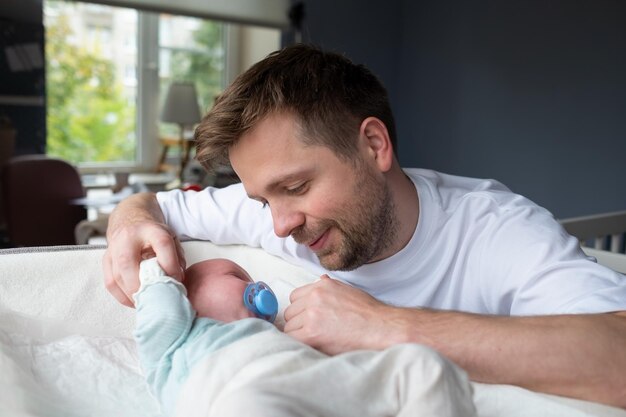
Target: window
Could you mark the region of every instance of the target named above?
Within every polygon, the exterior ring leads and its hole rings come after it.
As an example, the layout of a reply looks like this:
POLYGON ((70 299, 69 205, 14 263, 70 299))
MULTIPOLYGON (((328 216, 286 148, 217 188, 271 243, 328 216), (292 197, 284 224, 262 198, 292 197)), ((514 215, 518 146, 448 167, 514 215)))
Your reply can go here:
MULTIPOLYGON (((142 12, 133 9, 106 6, 74 1, 44 0, 44 21, 46 32, 47 154, 73 162, 83 169, 133 168, 153 166, 156 159, 159 135, 175 135, 178 131, 176 126, 158 123, 160 103, 171 81, 190 81, 195 84, 202 111, 208 109, 227 82, 227 32, 232 25, 197 18, 142 12)), ((278 48, 280 31, 271 30, 276 33, 265 53, 278 48)))
MULTIPOLYGON (((159 15, 159 87, 161 92, 165 93, 169 84, 174 81, 183 81, 192 82, 196 87, 201 110, 208 109, 225 84, 225 69, 224 26, 211 21, 179 16, 159 15)), ((161 135, 177 136, 179 127, 161 123, 159 129, 161 135)))
POLYGON ((137 156, 136 83, 137 50, 127 53, 117 41, 137 36, 138 14, 135 10, 86 4, 55 1, 44 1, 44 22, 46 30, 47 154, 65 159, 76 164, 98 164, 125 163, 133 166, 137 156), (127 66, 136 70, 129 81, 127 66))

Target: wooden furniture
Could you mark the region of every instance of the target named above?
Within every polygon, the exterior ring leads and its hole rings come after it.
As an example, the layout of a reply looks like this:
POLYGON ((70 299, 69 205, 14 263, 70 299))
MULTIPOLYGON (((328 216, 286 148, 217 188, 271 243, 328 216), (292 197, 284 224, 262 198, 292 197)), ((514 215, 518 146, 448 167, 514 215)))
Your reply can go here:
POLYGON ((563 219, 560 222, 568 233, 578 238, 581 243, 581 246, 618 253, 625 253, 624 240, 626 233, 626 211, 606 213, 563 219))
POLYGON ((172 167, 166 161, 170 148, 180 148, 180 159, 178 168, 179 176, 181 176, 187 163, 189 162, 191 154, 191 149, 196 147, 196 141, 193 139, 182 139, 179 137, 161 137, 159 140, 162 147, 162 151, 160 157, 158 167, 158 172, 163 172, 167 171, 172 167))
POLYGON ((568 233, 578 238, 582 249, 588 255, 596 258, 597 262, 621 273, 626 274, 626 250, 625 246, 626 226, 626 211, 619 211, 592 215, 569 218, 560 220, 560 222, 568 233))

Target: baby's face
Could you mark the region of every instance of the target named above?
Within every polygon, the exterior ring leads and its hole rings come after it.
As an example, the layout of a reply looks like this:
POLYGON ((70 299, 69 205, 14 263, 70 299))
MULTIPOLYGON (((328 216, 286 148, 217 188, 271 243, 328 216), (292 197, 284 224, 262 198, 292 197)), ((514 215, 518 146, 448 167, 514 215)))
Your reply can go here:
POLYGON ((228 322, 256 316, 244 306, 243 295, 247 285, 253 281, 243 268, 231 261, 224 259, 211 259, 194 264, 185 271, 185 284, 188 290, 188 298, 200 317, 208 317, 222 321, 228 322))

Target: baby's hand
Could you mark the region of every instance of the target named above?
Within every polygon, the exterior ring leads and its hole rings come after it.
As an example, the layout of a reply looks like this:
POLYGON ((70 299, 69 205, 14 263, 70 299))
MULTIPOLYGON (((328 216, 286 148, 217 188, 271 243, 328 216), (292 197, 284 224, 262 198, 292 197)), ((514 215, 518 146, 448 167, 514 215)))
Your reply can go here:
POLYGON ((180 286, 181 289, 186 296, 187 292, 185 286, 179 281, 174 278, 167 276, 163 269, 160 266, 156 257, 142 260, 140 264, 139 276, 140 286, 137 292, 132 295, 133 299, 136 304, 136 297, 143 289, 152 284, 164 282, 172 282, 180 286))

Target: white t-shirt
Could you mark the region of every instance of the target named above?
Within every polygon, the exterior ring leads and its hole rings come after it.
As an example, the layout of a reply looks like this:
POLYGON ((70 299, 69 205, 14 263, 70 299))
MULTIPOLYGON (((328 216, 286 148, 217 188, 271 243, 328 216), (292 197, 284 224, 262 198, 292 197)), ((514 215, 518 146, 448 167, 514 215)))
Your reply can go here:
POLYGON ((209 240, 217 244, 244 244, 257 247, 319 275, 326 274, 360 288, 382 301, 397 306, 418 307, 502 315, 530 315, 568 313, 588 313, 626 310, 626 277, 594 262, 584 255, 576 239, 566 233, 550 213, 522 196, 513 193, 497 181, 459 177, 421 169, 404 169, 415 185, 419 196, 420 214, 418 224, 410 241, 401 251, 384 260, 362 266, 352 271, 328 271, 321 266, 315 254, 305 246, 297 244, 291 237, 279 238, 274 234, 270 209, 248 198, 241 183, 222 189, 208 188, 199 192, 172 191, 156 194, 167 223, 182 238, 209 240))

